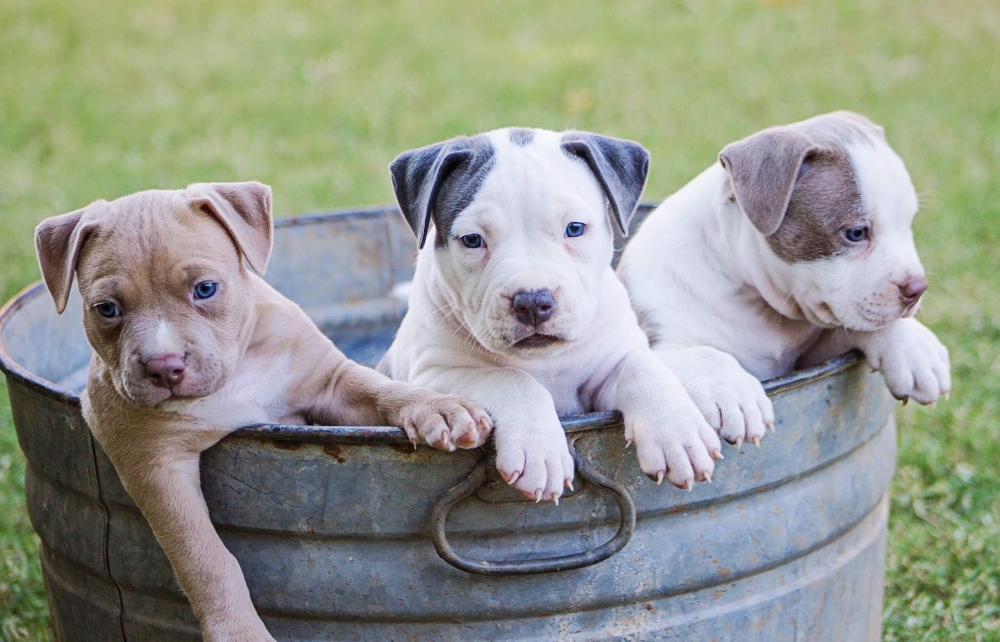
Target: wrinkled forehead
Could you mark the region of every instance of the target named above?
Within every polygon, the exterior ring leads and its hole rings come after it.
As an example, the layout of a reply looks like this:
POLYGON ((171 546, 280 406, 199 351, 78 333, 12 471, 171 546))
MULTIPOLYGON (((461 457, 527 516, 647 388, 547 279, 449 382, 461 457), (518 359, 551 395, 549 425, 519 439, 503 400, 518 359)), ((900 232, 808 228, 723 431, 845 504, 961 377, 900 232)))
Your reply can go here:
POLYGON ((132 283, 154 284, 170 279, 176 268, 186 265, 211 267, 236 266, 239 261, 238 251, 230 236, 216 220, 206 213, 193 211, 187 206, 180 191, 148 191, 121 198, 108 204, 95 223, 95 229, 88 237, 81 252, 77 267, 80 284, 99 279, 113 278, 132 283))

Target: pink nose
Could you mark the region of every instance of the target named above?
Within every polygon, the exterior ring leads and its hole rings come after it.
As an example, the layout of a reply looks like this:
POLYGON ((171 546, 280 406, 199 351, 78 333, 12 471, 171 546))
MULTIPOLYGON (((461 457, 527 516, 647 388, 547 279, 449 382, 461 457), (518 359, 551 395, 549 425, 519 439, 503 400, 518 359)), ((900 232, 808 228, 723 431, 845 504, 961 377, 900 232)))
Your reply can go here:
POLYGON ((163 388, 168 388, 179 384, 183 379, 185 368, 185 364, 183 359, 180 355, 172 354, 158 356, 147 360, 145 365, 147 375, 155 386, 163 388))
POLYGON ((923 277, 914 277, 909 279, 898 285, 902 297, 909 303, 915 303, 926 290, 928 285, 927 280, 923 277))

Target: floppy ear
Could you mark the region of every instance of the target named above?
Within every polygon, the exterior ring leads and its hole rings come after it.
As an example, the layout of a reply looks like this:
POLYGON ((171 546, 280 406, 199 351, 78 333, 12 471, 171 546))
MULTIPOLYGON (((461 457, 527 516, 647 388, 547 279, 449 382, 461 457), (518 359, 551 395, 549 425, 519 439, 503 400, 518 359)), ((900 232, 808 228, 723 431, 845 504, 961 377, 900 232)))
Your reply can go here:
POLYGON ((729 175, 736 200, 742 211, 762 234, 769 236, 777 231, 785 215, 798 173, 807 155, 817 150, 806 136, 792 129, 783 127, 768 129, 726 146, 719 155, 720 162, 729 175))
POLYGON ((200 210, 216 218, 229 233, 252 269, 260 275, 265 273, 273 242, 272 197, 271 187, 258 182, 243 182, 239 183, 198 183, 189 185, 185 193, 189 206, 194 210, 200 210))
POLYGON ((413 231, 418 243, 418 248, 422 249, 426 241, 436 199, 441 185, 460 165, 472 163, 478 152, 471 138, 457 137, 451 140, 402 153, 389 165, 395 195, 403 216, 413 231))
POLYGON ((58 314, 63 313, 66 307, 81 249, 87 237, 98 225, 92 220, 95 209, 103 207, 106 201, 100 200, 73 212, 44 220, 36 227, 35 234, 36 251, 44 282, 54 301, 58 314))
POLYGON ((561 148, 569 155, 585 161, 596 178, 609 202, 616 222, 623 236, 628 236, 630 222, 637 206, 647 178, 650 154, 639 143, 585 132, 567 132, 562 137, 561 148))

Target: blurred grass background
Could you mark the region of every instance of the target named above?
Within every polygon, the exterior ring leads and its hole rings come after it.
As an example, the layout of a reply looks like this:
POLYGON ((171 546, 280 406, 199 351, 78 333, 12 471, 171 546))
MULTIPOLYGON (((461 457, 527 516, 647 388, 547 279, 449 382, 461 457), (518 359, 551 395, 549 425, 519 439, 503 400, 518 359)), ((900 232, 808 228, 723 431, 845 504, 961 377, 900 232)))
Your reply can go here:
MULTIPOLYGON (((123 1, 0 0, 0 294, 5 300, 39 276, 32 247, 32 228, 43 218, 145 188, 180 188, 190 182, 258 179, 273 185, 277 214, 393 201, 385 165, 400 151, 444 138, 509 125, 588 129, 642 141, 654 155, 646 199, 662 199, 710 164, 723 144, 759 129, 839 108, 861 111, 886 127, 890 141, 906 160, 923 203, 915 233, 932 285, 921 315, 952 350, 955 383, 952 398, 932 412, 911 406, 899 410, 900 452, 893 496, 885 616, 885 640, 1000 640, 1000 352, 1000 4, 994 0, 694 1, 573 1, 481 3, 447 1, 307 3, 290 0, 207 2, 164 0, 148 5, 123 1)), ((36 547, 24 505, 23 458, 17 445, 5 388, 0 387, 0 638, 10 641, 51 639, 36 547)))

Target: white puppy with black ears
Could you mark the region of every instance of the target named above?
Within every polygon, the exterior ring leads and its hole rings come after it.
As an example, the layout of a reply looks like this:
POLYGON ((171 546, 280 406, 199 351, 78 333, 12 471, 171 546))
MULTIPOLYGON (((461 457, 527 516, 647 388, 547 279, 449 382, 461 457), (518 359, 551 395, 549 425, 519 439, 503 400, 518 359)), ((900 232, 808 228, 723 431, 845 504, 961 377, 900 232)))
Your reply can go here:
POLYGON ((882 372, 891 392, 898 398, 930 404, 950 391, 949 353, 933 333, 914 318, 927 285, 910 228, 919 203, 904 163, 887 143, 882 128, 851 112, 834 112, 790 125, 767 129, 725 147, 714 164, 657 208, 645 221, 624 252, 618 270, 656 353, 677 373, 710 423, 729 441, 759 440, 775 417, 759 380, 786 374, 794 368, 814 365, 857 346, 864 352, 871 367, 882 372))
POLYGON ((637 143, 587 133, 511 128, 451 140, 401 154, 390 166, 397 200, 421 247, 406 317, 379 368, 393 377, 442 391, 464 394, 482 404, 494 419, 497 467, 502 477, 530 499, 556 501, 573 480, 574 467, 558 415, 617 409, 624 414, 626 438, 635 442, 641 469, 653 479, 689 489, 695 481, 709 480, 721 452, 719 440, 671 371, 653 354, 611 265, 613 246, 611 219, 625 233, 645 183, 649 154, 637 143))

